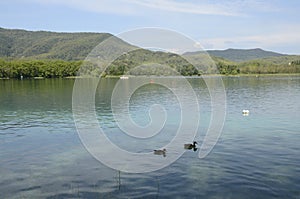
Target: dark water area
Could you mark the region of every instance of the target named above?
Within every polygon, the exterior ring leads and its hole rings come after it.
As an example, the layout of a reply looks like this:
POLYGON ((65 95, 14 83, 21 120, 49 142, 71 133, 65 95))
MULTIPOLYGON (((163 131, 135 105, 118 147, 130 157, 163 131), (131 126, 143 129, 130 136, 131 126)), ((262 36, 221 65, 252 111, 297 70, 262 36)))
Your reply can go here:
MULTIPOLYGON (((202 159, 198 159, 198 151, 188 150, 176 161, 167 167, 150 173, 132 174, 112 169, 97 161, 84 147, 77 133, 72 112, 72 96, 74 79, 12 80, 0 80, 0 198, 300 198, 300 82, 300 76, 267 76, 265 77, 223 77, 227 98, 226 118, 220 139, 210 154, 202 159), (249 109, 249 116, 242 116, 242 109, 249 109)), ((122 132, 115 123, 110 104, 112 92, 118 79, 101 79, 95 98, 97 119, 109 138, 120 147, 133 152, 140 152, 163 147, 172 137, 180 121, 180 107, 178 101, 171 91, 159 85, 151 84, 141 87, 131 96, 129 109, 133 120, 140 125, 147 125, 150 121, 148 110, 152 104, 160 103, 165 109, 168 117, 166 121, 163 135, 156 136, 151 140, 136 140, 122 132)), ((195 139, 200 145, 209 125, 211 114, 210 97, 204 82, 201 78, 189 78, 188 80, 194 89, 200 103, 200 125, 195 139)))

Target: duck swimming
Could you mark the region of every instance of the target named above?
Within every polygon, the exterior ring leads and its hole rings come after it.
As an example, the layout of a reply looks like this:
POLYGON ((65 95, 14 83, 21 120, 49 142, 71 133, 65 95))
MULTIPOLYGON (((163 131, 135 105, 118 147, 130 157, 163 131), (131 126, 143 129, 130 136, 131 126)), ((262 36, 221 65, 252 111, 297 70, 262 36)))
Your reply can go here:
POLYGON ((184 149, 196 149, 196 144, 199 144, 195 141, 194 140, 193 144, 184 144, 184 149))
POLYGON ((157 155, 164 155, 162 156, 166 157, 166 149, 162 149, 164 150, 154 150, 154 154, 157 155))

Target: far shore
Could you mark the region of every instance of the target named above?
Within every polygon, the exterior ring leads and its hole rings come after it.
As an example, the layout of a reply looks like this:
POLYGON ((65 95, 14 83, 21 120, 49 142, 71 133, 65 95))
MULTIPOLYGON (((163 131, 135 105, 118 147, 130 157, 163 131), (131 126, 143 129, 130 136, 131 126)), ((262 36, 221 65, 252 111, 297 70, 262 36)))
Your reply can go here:
MULTIPOLYGON (((215 74, 205 74, 198 76, 178 76, 181 77, 191 78, 210 77, 256 77, 275 76, 300 76, 300 73, 274 73, 270 74, 241 74, 233 75, 215 74)), ((22 78, 25 79, 33 79, 37 80, 44 79, 60 79, 58 78, 71 79, 84 78, 86 77, 78 76, 69 76, 65 77, 53 77, 49 78, 43 77, 38 77, 22 78)), ((151 78, 151 77, 155 78, 164 77, 169 77, 167 76, 138 76, 128 75, 129 79, 131 77, 142 77, 151 78)), ((108 75, 104 77, 101 78, 108 78, 117 79, 121 77, 122 76, 118 76, 108 75)), ((19 79, 21 78, 0 78, 0 80, 19 79)), ((171 76, 174 77, 176 76, 171 76)))

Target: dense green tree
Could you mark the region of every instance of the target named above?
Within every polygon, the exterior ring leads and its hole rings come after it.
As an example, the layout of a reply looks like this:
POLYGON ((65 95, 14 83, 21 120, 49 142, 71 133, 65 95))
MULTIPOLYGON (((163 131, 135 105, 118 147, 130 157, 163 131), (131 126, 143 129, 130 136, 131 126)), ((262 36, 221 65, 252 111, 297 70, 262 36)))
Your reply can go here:
POLYGON ((0 60, 0 78, 20 78, 22 75, 24 78, 41 77, 49 78, 54 77, 60 77, 75 76, 82 62, 80 61, 74 61, 70 62, 58 60, 16 60, 10 61, 0 60))
POLYGON ((220 74, 231 75, 235 75, 239 73, 240 73, 240 71, 237 66, 238 65, 227 64, 222 62, 218 62, 217 65, 218 70, 220 74))

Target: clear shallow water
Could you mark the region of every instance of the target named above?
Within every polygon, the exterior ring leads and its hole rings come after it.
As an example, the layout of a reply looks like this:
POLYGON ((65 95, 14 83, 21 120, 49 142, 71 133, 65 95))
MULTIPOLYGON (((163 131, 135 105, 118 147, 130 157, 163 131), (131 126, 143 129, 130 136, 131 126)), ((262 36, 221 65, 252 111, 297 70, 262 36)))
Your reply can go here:
MULTIPOLYGON (((78 137, 73 120, 72 111, 72 92, 74 80, 64 79, 34 80, 0 80, 0 198, 188 198, 300 198, 300 189, 300 77, 274 77, 223 77, 227 95, 227 114, 223 132, 219 141, 212 152, 205 159, 198 159, 198 152, 188 151, 179 159, 168 167, 154 172, 143 174, 130 174, 121 172, 108 168, 97 161, 84 149, 78 137), (250 115, 245 117, 240 113, 244 109, 250 109, 250 115)), ((162 134, 158 135, 148 142, 134 139, 123 134, 115 125, 110 107, 110 96, 117 79, 104 79, 99 86, 96 96, 96 106, 98 120, 109 138, 123 148, 136 152, 146 151, 164 146, 172 136, 178 125, 180 111, 176 99, 168 89, 155 85, 150 85, 140 88, 131 98, 130 110, 134 121, 141 125, 147 124, 149 119, 147 110, 151 104, 159 102, 163 104, 169 116, 162 134)), ((200 143, 208 126, 210 115, 210 99, 203 80, 197 79, 189 79, 199 97, 201 121, 196 140, 200 143)))

